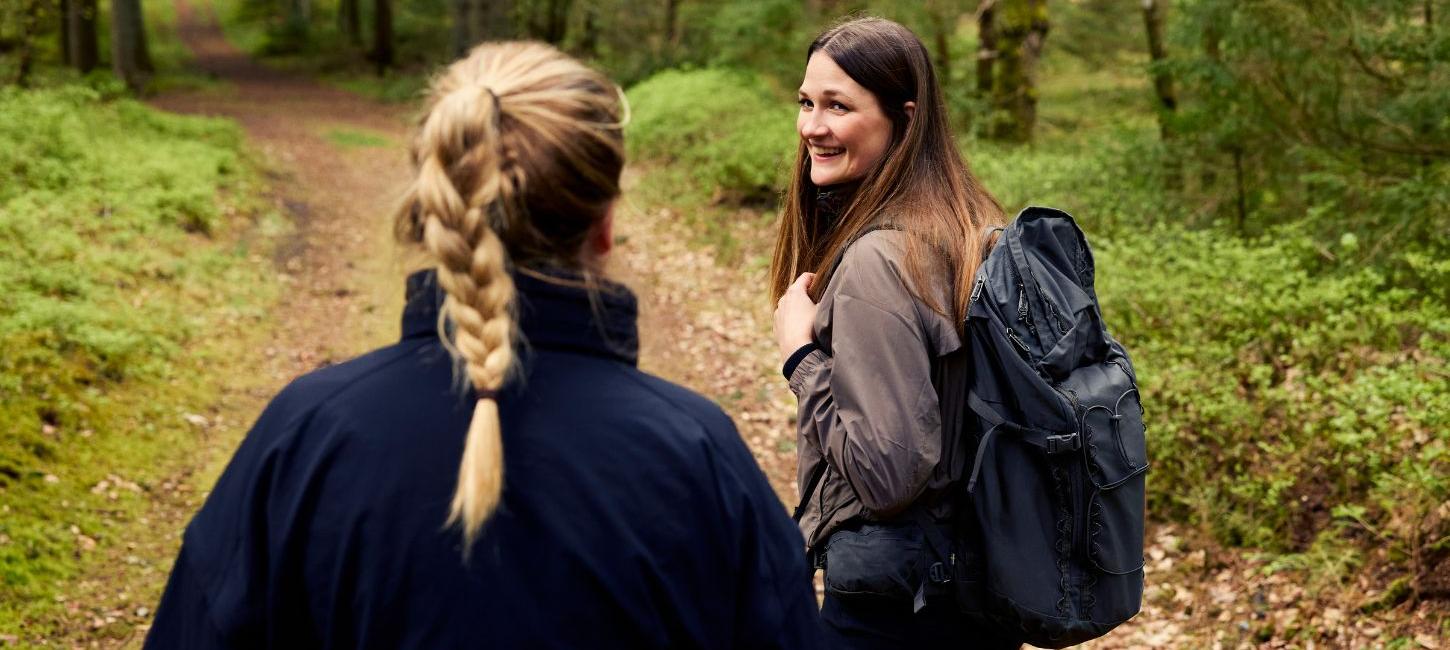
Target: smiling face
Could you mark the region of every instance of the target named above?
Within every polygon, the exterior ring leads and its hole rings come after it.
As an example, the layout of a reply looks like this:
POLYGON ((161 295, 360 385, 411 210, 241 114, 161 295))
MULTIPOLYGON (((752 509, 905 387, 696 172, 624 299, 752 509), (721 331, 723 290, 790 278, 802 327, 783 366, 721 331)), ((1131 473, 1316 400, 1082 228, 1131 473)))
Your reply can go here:
POLYGON ((799 92, 800 108, 797 121, 797 129, 810 154, 810 181, 817 186, 828 186, 860 179, 873 169, 885 153, 891 141, 893 126, 890 118, 883 110, 874 94, 856 82, 825 52, 817 52, 810 57, 799 92))

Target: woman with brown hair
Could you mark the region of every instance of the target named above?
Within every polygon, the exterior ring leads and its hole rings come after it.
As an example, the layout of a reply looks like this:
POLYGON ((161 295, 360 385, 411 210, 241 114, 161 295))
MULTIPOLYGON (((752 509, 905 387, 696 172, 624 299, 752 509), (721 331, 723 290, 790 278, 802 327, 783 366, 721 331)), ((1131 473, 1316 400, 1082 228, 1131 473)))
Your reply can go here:
MULTIPOLYGON (((826 593, 822 613, 830 647, 910 647, 968 643, 972 647, 1015 647, 1019 644, 968 624, 951 595, 928 579, 925 526, 950 527, 957 505, 948 488, 961 479, 972 449, 960 439, 966 410, 963 389, 968 365, 961 337, 974 274, 984 255, 986 235, 1005 218, 999 205, 970 172, 957 149, 928 53, 915 35, 894 21, 861 17, 829 28, 811 44, 799 94, 798 155, 784 207, 771 270, 771 293, 776 300, 775 333, 791 390, 798 397, 799 523, 816 566, 825 568, 826 593)), ((958 567, 970 567, 970 558, 959 558, 958 567)))
POLYGON ((613 211, 624 161, 622 94, 605 76, 541 43, 483 44, 437 77, 411 152, 417 172, 397 220, 399 238, 422 249, 430 268, 410 276, 401 342, 297 379, 269 405, 189 526, 147 642, 150 648, 786 648, 816 647, 819 627, 800 538, 726 415, 703 397, 636 370, 635 300, 627 288, 598 279, 602 258, 610 251, 613 211))

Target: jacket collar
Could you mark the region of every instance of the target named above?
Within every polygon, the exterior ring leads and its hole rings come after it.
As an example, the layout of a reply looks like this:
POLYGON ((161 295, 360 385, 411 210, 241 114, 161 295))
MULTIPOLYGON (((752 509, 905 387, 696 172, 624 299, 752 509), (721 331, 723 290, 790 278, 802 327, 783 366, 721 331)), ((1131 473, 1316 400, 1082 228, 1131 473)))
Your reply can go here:
MULTIPOLYGON (((512 275, 516 286, 521 354, 530 348, 564 350, 609 358, 635 365, 638 357, 637 302, 632 292, 621 284, 607 283, 597 291, 592 301, 589 290, 575 285, 577 278, 568 272, 522 273, 514 271, 512 275)), ((402 318, 402 336, 403 340, 437 335, 439 315, 444 297, 432 269, 412 273, 407 280, 407 301, 402 318)))
POLYGON ((816 214, 823 222, 832 226, 837 222, 851 202, 863 182, 859 180, 818 188, 816 199, 816 214))

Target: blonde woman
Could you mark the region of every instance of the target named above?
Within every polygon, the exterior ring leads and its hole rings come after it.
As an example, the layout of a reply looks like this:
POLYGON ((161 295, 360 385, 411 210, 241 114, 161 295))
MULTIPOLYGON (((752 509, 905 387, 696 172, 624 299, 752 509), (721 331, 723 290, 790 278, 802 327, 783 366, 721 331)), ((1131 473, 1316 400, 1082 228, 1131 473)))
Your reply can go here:
POLYGON ((610 251, 612 217, 623 163, 621 94, 608 79, 546 45, 508 42, 481 46, 437 77, 411 153, 418 173, 397 221, 397 233, 426 252, 433 267, 410 276, 401 342, 298 379, 269 405, 189 527, 146 644, 153 648, 454 648, 459 647, 800 648, 816 646, 817 622, 801 539, 726 416, 705 398, 636 370, 635 300, 626 288, 598 279, 599 261, 610 251))

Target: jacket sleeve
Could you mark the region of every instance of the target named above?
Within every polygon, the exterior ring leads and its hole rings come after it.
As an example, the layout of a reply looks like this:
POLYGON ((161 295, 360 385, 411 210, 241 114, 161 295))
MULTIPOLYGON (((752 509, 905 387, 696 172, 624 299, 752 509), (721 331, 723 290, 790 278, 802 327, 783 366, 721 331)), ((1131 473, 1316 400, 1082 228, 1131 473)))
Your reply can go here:
POLYGON ((191 567, 188 549, 184 545, 174 565, 164 592, 144 644, 146 650, 181 649, 195 649, 199 650, 228 648, 234 647, 225 640, 213 624, 210 611, 210 600, 196 573, 191 567))
POLYGON ((287 457, 295 455, 294 442, 312 412, 307 403, 313 398, 295 382, 274 399, 248 433, 184 533, 182 546, 145 643, 145 648, 232 648, 265 647, 275 638, 285 638, 301 628, 292 624, 303 615, 299 601, 302 591, 276 581, 283 554, 275 540, 278 534, 276 503, 298 492, 289 482, 289 472, 284 469, 287 457))
MULTIPOLYGON (((727 538, 731 540, 727 575, 735 576, 734 619, 728 628, 734 636, 733 640, 720 646, 766 650, 814 650, 822 647, 820 620, 812 582, 812 572, 804 553, 805 541, 727 416, 720 412, 711 422, 712 437, 716 442, 709 474, 715 477, 727 538)), ((710 588, 721 592, 721 584, 710 588)))
POLYGON ((867 236, 852 246, 836 271, 830 313, 829 355, 823 350, 813 351, 795 367, 789 382, 799 401, 798 426, 803 436, 816 442, 829 466, 843 476, 865 508, 874 516, 885 519, 902 511, 922 493, 942 451, 940 411, 931 376, 931 349, 915 302, 908 290, 893 252, 883 236, 867 236))

